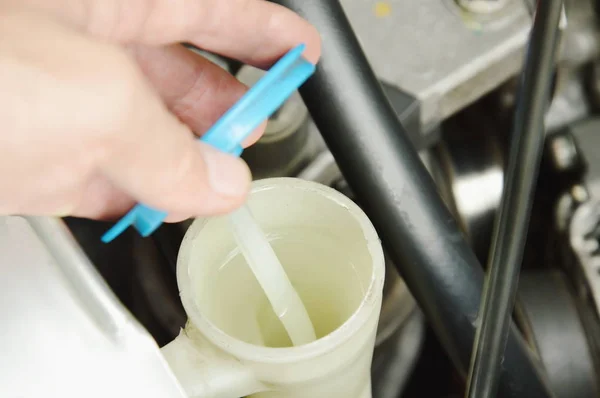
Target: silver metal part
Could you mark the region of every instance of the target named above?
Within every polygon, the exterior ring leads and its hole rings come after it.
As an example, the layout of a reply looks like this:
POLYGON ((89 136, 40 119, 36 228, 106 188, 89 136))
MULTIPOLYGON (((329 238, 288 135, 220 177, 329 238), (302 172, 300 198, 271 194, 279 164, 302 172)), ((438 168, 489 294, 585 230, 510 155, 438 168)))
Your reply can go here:
MULTIPOLYGON (((255 179, 259 179, 277 176, 291 176, 295 174, 303 167, 325 146, 321 137, 308 115, 308 111, 299 94, 295 93, 269 118, 263 135, 258 142, 244 151, 242 158, 248 163, 255 179)), ((251 86, 263 75, 264 71, 245 65, 239 71, 236 76, 244 84, 251 86)))
POLYGON ((504 159, 503 148, 497 134, 490 126, 490 122, 476 120, 479 111, 473 110, 462 122, 452 127, 448 126, 448 130, 444 138, 434 149, 432 163, 432 174, 441 194, 449 208, 453 213, 480 261, 484 264, 487 260, 494 221, 503 191, 504 177, 504 159))
POLYGON ((572 170, 577 167, 580 162, 579 154, 576 143, 572 135, 568 134, 559 134, 548 140, 548 157, 554 170, 561 172, 572 170))
MULTIPOLYGON (((498 87, 522 68, 523 55, 531 24, 534 7, 534 0, 422 0, 418 1, 388 0, 379 1, 341 0, 343 6, 375 71, 379 78, 418 99, 421 107, 420 114, 421 129, 425 135, 431 128, 492 90, 498 87), (481 12, 484 4, 498 4, 485 12, 481 12)), ((562 20, 563 33, 560 60, 571 66, 580 65, 595 58, 600 52, 599 30, 591 0, 571 0, 566 2, 566 19, 562 20)))
POLYGON ((600 200, 594 199, 580 205, 572 216, 569 228, 570 245, 576 256, 579 264, 584 275, 587 289, 595 305, 600 316, 600 200))
POLYGON ((586 170, 584 178, 584 183, 592 198, 600 199, 600 151, 597 149, 600 148, 600 134, 597 132, 600 131, 600 117, 594 117, 582 121, 569 127, 570 132, 576 140, 578 156, 582 158, 586 165, 586 170))
MULTIPOLYGON (((297 91, 285 102, 283 106, 274 113, 269 119, 264 133, 259 142, 269 142, 284 138, 296 131, 305 123, 308 117, 308 111, 297 91)), ((266 72, 252 66, 244 65, 235 76, 238 80, 248 86, 253 86, 266 72)))
POLYGON ((512 0, 497 13, 487 15, 468 13, 453 0, 424 0, 416 1, 392 0, 375 2, 351 0, 342 0, 342 4, 376 73, 382 80, 407 92, 421 101, 421 124, 425 130, 458 111, 512 76, 522 67, 522 56, 531 23, 529 8, 521 0, 512 0))
POLYGON ((545 125, 548 132, 553 132, 565 127, 570 124, 578 121, 588 116, 591 112, 589 101, 586 94, 586 83, 583 72, 577 69, 559 69, 557 82, 556 93, 549 108, 545 118, 545 125))
POLYGON ((600 317, 600 155, 597 150, 600 146, 600 117, 592 117, 570 125, 567 129, 552 135, 548 141, 548 159, 555 173, 573 176, 574 182, 567 186, 566 190, 559 199, 555 208, 555 221, 559 232, 566 234, 569 247, 575 257, 574 266, 569 273, 571 277, 579 287, 581 296, 590 298, 600 317))
POLYGON ((566 14, 569 22, 563 32, 562 38, 560 60, 562 65, 567 65, 571 67, 581 65, 594 59, 600 55, 600 41, 598 40, 599 28, 597 21, 597 15, 594 9, 593 0, 568 0, 564 2, 566 9, 566 14))

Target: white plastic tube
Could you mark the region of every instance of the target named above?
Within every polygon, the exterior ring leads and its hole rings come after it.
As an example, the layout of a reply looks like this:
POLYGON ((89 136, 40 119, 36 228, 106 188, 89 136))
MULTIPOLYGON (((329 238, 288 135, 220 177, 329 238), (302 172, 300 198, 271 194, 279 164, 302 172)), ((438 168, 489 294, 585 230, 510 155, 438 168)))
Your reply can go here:
POLYGON ((285 271, 263 232, 256 222, 247 206, 243 206, 230 215, 230 219, 234 236, 239 248, 268 299, 276 315, 280 319, 294 346, 306 344, 316 340, 314 328, 307 311, 297 292, 291 283, 285 271))

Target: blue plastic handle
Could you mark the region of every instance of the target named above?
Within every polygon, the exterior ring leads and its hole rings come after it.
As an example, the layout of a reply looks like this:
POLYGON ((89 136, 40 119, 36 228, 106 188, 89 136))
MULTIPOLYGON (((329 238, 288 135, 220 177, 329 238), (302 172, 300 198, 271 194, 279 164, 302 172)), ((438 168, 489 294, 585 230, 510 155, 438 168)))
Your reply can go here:
MULTIPOLYGON (((306 46, 302 44, 291 50, 284 56, 231 108, 206 132, 200 140, 222 151, 239 157, 243 150, 242 143, 262 122, 270 117, 315 71, 315 66, 301 56, 306 46)), ((105 243, 112 241, 131 225, 144 237, 149 236, 159 227, 167 216, 166 212, 150 208, 142 204, 138 204, 102 236, 101 240, 105 243)))

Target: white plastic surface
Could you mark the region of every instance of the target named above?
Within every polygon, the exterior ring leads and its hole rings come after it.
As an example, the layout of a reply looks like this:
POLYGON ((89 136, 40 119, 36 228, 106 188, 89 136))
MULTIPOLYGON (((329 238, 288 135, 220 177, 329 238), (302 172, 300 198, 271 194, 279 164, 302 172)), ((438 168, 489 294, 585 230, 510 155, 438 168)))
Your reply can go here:
POLYGON ((243 206, 230 215, 232 230, 237 244, 243 254, 246 261, 252 270, 279 320, 281 321, 294 346, 306 344, 316 340, 314 328, 306 309, 270 244, 260 227, 256 222, 247 206, 243 206))
POLYGON ((371 398, 370 369, 381 303, 384 278, 384 262, 381 244, 368 218, 352 201, 332 189, 315 183, 288 178, 255 181, 248 205, 305 305, 314 325, 317 341, 294 348, 264 293, 237 247, 227 216, 195 221, 186 234, 178 257, 177 274, 182 301, 190 319, 183 333, 163 349, 163 353, 190 397, 237 398, 243 395, 273 398, 371 398))
POLYGON ((133 397, 156 398, 186 398, 151 336, 137 323, 114 297, 60 221, 46 218, 26 219, 19 217, 0 217, 0 320, 0 398, 32 398, 49 397, 72 398, 129 398, 133 397))

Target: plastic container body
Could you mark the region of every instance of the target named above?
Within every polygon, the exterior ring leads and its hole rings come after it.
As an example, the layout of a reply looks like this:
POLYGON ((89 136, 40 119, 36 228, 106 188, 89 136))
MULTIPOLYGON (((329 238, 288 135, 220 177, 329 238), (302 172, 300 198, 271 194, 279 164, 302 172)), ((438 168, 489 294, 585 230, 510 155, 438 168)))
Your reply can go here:
POLYGON ((177 276, 183 304, 189 317, 188 325, 178 338, 163 348, 164 355, 188 394, 193 397, 237 398, 241 396, 266 397, 364 398, 371 397, 370 368, 382 298, 385 269, 382 248, 374 228, 362 210, 344 195, 326 186, 293 178, 275 178, 255 182, 247 204, 267 236, 308 311, 317 333, 317 341, 293 348, 252 273, 237 249, 227 216, 196 220, 189 229, 181 246, 177 267, 177 276))
POLYGON ((0 398, 106 398, 110 397, 185 398, 184 391, 175 378, 154 340, 118 300, 82 250, 61 220, 47 217, 0 216, 0 317, 2 324, 0 336, 0 398))

